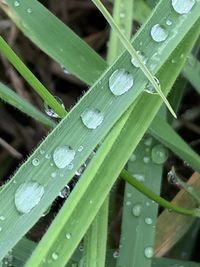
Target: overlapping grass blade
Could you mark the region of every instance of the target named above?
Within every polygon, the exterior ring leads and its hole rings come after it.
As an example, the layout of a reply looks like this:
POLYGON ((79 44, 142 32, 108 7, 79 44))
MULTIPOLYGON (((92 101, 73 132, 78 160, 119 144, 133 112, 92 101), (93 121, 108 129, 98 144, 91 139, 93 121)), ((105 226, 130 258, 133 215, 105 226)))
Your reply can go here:
MULTIPOLYGON (((74 74, 82 80, 91 85, 95 82, 96 78, 103 72, 105 63, 101 57, 97 54, 65 25, 36 0, 21 0, 19 6, 15 5, 15 1, 11 0, 0 1, 1 7, 14 21, 23 32, 29 38, 46 53, 61 65, 67 69, 70 73, 74 74), (98 66, 98 71, 95 67, 98 66)), ((48 65, 47 70, 48 72, 48 65)))
POLYGON ((37 120, 43 124, 51 128, 55 127, 56 124, 49 118, 38 110, 24 99, 18 95, 12 90, 5 85, 1 83, 0 84, 0 98, 7 103, 18 109, 22 112, 37 120))
MULTIPOLYGON (((30 267, 45 266, 48 262, 48 266, 54 266, 55 262, 52 257, 52 253, 59 253, 56 262, 59 266, 63 266, 67 262, 94 218, 114 183, 121 170, 145 132, 149 124, 162 104, 161 98, 153 98, 148 95, 142 95, 139 99, 125 114, 117 124, 118 133, 114 128, 99 149, 95 156, 67 201, 52 224, 25 267, 30 267), (71 239, 65 239, 66 233, 70 233, 71 239), (137 117, 137 124, 135 124, 135 117, 137 117), (141 106, 147 107, 141 110, 141 106), (67 245, 68 250, 64 249, 67 245), (107 159, 109 157, 109 163, 107 159), (84 212, 79 212, 84 210, 84 212)), ((185 39, 182 45, 180 45, 158 75, 164 86, 165 93, 170 89, 174 81, 181 69, 185 59, 180 60, 176 68, 171 68, 171 58, 180 58, 182 51, 190 51, 195 40, 200 31, 197 23, 185 39), (166 68, 168 71, 168 75, 166 75, 166 68)))
MULTIPOLYGON (((0 235, 1 248, 0 255, 1 259, 6 253, 39 218, 52 202, 58 194, 61 189, 71 178, 75 172, 87 158, 102 138, 105 137, 114 124, 136 98, 144 87, 146 83, 143 74, 139 71, 132 68, 130 61, 130 56, 125 52, 107 71, 87 94, 83 98, 70 113, 48 137, 18 171, 13 178, 4 188, 0 195, 1 199, 0 208, 2 213, 6 219, 6 225, 0 235), (17 211, 14 205, 14 194, 20 184, 32 180, 36 181, 45 185, 45 193, 39 204, 28 214, 22 216, 17 211), (108 85, 108 80, 113 71, 124 66, 132 74, 136 73, 134 90, 131 90, 126 94, 121 97, 116 97, 109 92, 108 85), (58 171, 56 165, 50 166, 52 162, 49 158, 57 147, 64 144, 70 145, 75 150, 77 155, 74 161, 74 168, 71 170, 58 171), (100 109, 105 117, 102 125, 95 131, 91 131, 82 124, 80 116, 87 107, 100 109), (32 166, 32 160, 38 157, 40 164, 38 167, 32 166), (51 174, 57 172, 58 179, 52 179, 51 174), (78 153, 78 149, 80 145, 84 148, 81 154, 78 153), (40 153, 45 151, 47 157, 40 153), (76 131, 76 136, 73 135, 76 131), (80 137, 79 141, 77 137, 80 137)), ((158 62, 154 67, 155 71, 161 67, 171 53, 172 49, 174 49, 199 17, 198 10, 199 2, 194 8, 190 15, 183 18, 171 11, 171 6, 166 5, 165 13, 168 11, 178 21, 177 26, 180 29, 176 39, 170 40, 160 46, 162 51, 165 47, 165 52, 158 62)), ((161 103, 158 97, 143 95, 140 103, 135 112, 141 114, 141 106, 146 107, 142 112, 146 112, 144 122, 140 131, 138 141, 146 129, 161 103), (149 110, 147 107, 149 103, 153 103, 149 110)), ((135 43, 139 46, 140 38, 144 41, 149 40, 149 45, 152 49, 150 53, 154 53, 158 46, 148 37, 149 31, 149 24, 139 35, 138 33, 135 43)), ((179 65, 172 75, 166 77, 168 81, 170 87, 174 81, 174 75, 179 73, 179 68, 184 61, 184 57, 179 60, 179 65)), ((185 51, 190 48, 193 38, 190 32, 190 38, 183 50, 185 51)), ((147 22, 151 25, 157 23, 157 13, 147 22)), ((162 1, 157 10, 162 14, 163 6, 166 2, 162 1)), ((194 36, 199 29, 197 23, 193 31, 194 36)), ((175 56, 180 57, 179 49, 175 56)))

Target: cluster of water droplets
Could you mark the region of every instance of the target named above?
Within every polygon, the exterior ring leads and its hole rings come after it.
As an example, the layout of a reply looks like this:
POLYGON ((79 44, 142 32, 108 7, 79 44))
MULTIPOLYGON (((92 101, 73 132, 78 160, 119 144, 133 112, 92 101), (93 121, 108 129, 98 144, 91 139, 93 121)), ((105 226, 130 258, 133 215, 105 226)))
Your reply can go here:
MULTIPOLYGON (((21 3, 21 1, 19 0, 15 0, 14 3, 14 7, 20 7, 21 3)), ((33 9, 29 7, 30 8, 26 8, 28 9, 26 10, 28 14, 30 14, 34 11, 31 10, 33 9)))

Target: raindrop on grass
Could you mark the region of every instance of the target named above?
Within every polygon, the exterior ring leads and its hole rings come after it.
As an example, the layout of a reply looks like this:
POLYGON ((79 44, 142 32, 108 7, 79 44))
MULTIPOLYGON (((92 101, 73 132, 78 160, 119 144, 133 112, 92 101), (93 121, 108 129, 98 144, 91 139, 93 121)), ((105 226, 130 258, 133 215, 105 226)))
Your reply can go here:
POLYGON ((153 222, 152 218, 148 217, 145 218, 145 222, 147 225, 151 225, 153 222))
MULTIPOLYGON (((138 56, 143 63, 144 64, 146 64, 148 59, 147 58, 143 52, 139 51, 137 51, 138 56)), ((137 60, 133 58, 132 57, 131 62, 136 68, 139 68, 139 65, 138 60, 137 60)))
POLYGON ((167 175, 167 179, 169 183, 173 185, 177 185, 178 186, 179 185, 179 181, 178 178, 173 170, 170 170, 167 175))
POLYGON ((58 258, 58 254, 55 252, 52 253, 52 258, 53 260, 57 260, 58 258))
POLYGON ((39 203, 41 199, 44 194, 44 187, 38 183, 29 181, 20 185, 15 193, 15 205, 17 209, 20 213, 24 213, 24 214, 28 213, 39 203))
POLYGON ((153 252, 153 248, 151 246, 147 246, 149 247, 146 247, 144 251, 145 257, 149 259, 152 258, 154 253, 153 252))
POLYGON ((85 163, 76 171, 75 175, 76 173, 76 176, 81 176, 85 170, 87 166, 85 163))
POLYGON ((30 8, 28 8, 27 11, 27 13, 31 14, 32 13, 32 9, 30 8))
POLYGON ((151 146, 153 141, 152 137, 149 137, 145 139, 144 144, 147 146, 151 146))
POLYGON ((76 153, 75 152, 72 148, 66 145, 62 145, 64 146, 57 147, 54 151, 53 155, 53 159, 55 164, 58 168, 62 169, 66 167, 72 162, 74 158, 76 153))
POLYGON ((143 162, 147 164, 150 162, 150 158, 146 156, 143 158, 143 162))
POLYGON ((0 217, 0 221, 4 221, 5 220, 5 216, 1 215, 0 217))
POLYGON ((61 66, 61 67, 64 73, 68 75, 71 73, 62 65, 61 66))
MULTIPOLYGON (((45 113, 49 116, 53 118, 59 118, 59 115, 50 107, 49 107, 47 103, 44 103, 44 105, 45 113)), ((64 108, 65 108, 63 101, 58 97, 56 96, 54 97, 60 105, 64 108)))
POLYGON ((141 215, 142 209, 142 205, 140 204, 135 204, 132 209, 132 213, 135 217, 139 217, 141 215))
POLYGON ((136 160, 136 155, 134 154, 132 154, 129 159, 132 163, 133 162, 136 160))
POLYGON ((20 6, 20 2, 18 1, 14 1, 14 5, 15 7, 19 7, 20 6))
POLYGON ((118 258, 119 256, 119 250, 118 252, 117 250, 113 252, 113 258, 118 258))
POLYGON ((69 240, 70 240, 72 236, 71 233, 68 233, 64 236, 69 240))
POLYGON ((36 158, 35 157, 32 161, 33 166, 37 167, 40 163, 39 159, 36 158))
POLYGON ((71 164, 67 165, 67 169, 69 170, 73 170, 74 165, 72 164, 74 163, 69 163, 71 164))
POLYGON ((151 35, 152 39, 156 42, 162 42, 166 40, 168 36, 168 33, 164 27, 158 24, 154 25, 151 29, 151 35))
POLYGON ((82 152, 84 148, 82 147, 84 146, 80 146, 78 149, 78 152, 82 152))
POLYGON ((115 96, 119 96, 122 95, 130 90, 133 85, 134 81, 133 76, 128 72, 124 69, 120 69, 113 72, 109 79, 109 87, 111 91, 115 96))
POLYGON ((187 14, 193 7, 196 2, 196 0, 172 0, 172 6, 177 13, 182 15, 183 14, 187 14))
POLYGON ((166 19, 166 25, 171 26, 172 25, 172 21, 168 19, 167 21, 166 19))
MULTIPOLYGON (((146 92, 150 94, 158 94, 154 86, 149 82, 144 90, 146 92)), ((154 75, 154 79, 159 87, 160 87, 160 82, 154 75)))
POLYGON ((167 160, 168 156, 168 151, 163 145, 159 144, 160 145, 157 145, 152 148, 151 155, 152 161, 157 164, 162 164, 167 160))
POLYGON ((133 174, 132 176, 140 182, 144 182, 145 180, 145 176, 142 174, 133 174))
POLYGON ((84 125, 89 129, 95 129, 102 124, 104 117, 101 111, 97 109, 87 109, 81 114, 81 118, 84 125))
POLYGON ((59 197, 63 198, 67 198, 70 194, 70 187, 67 185, 60 191, 59 196, 59 197))

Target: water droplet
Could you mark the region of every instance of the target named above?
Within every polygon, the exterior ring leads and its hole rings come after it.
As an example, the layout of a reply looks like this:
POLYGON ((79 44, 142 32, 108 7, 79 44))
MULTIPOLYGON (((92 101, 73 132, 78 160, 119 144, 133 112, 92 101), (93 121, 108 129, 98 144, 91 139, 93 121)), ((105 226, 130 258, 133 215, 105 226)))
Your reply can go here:
POLYGON ((149 225, 151 225, 153 222, 152 218, 148 217, 145 218, 145 223, 149 225))
POLYGON ((52 258, 53 260, 57 260, 58 258, 58 254, 55 252, 52 253, 52 258))
POLYGON ((175 11, 179 14, 187 14, 193 7, 196 2, 196 0, 172 0, 172 5, 175 11))
MULTIPOLYGON (((144 64, 146 64, 148 59, 147 58, 143 52, 139 51, 137 51, 138 56, 143 63, 144 64)), ((139 64, 137 60, 133 58, 132 57, 131 62, 136 68, 139 68, 139 64)))
POLYGON ((174 170, 173 169, 169 171, 167 175, 167 179, 169 183, 173 185, 177 185, 178 187, 179 183, 178 178, 176 175, 174 170))
POLYGON ((131 201, 126 201, 126 206, 130 206, 131 205, 131 201))
POLYGON ((146 258, 152 258, 154 253, 153 250, 154 249, 150 246, 149 246, 145 248, 144 253, 146 258))
POLYGON ((50 159, 51 157, 51 155, 47 153, 45 156, 46 159, 50 159))
POLYGON ((82 152, 84 148, 82 147, 84 146, 80 146, 78 149, 78 152, 82 152))
POLYGON ((131 155, 129 160, 132 162, 134 162, 136 160, 136 156, 137 155, 133 154, 131 155))
POLYGON ((40 152, 41 155, 45 154, 45 150, 41 149, 40 152))
POLYGON ((146 156, 143 158, 143 162, 147 164, 150 162, 150 158, 146 156))
POLYGON ((149 137, 145 139, 144 144, 147 146, 151 146, 153 141, 153 138, 151 137, 149 137))
MULTIPOLYGON (((153 85, 149 82, 144 90, 146 92, 150 94, 158 94, 156 90, 153 85)), ((160 86, 160 82, 154 75, 154 79, 158 85, 159 86, 160 86)))
POLYGON ((156 42, 162 42, 166 40, 168 36, 168 33, 164 27, 158 24, 154 25, 151 29, 151 35, 152 39, 156 42))
POLYGON ((29 213, 40 201, 44 193, 44 187, 38 183, 29 181, 30 182, 26 182, 20 185, 15 193, 15 205, 17 209, 20 213, 29 213))
POLYGON ((141 182, 144 182, 145 180, 145 176, 142 174, 133 174, 132 176, 136 179, 141 182))
POLYGON ((148 206, 149 208, 150 204, 147 200, 146 205, 147 206, 148 206))
POLYGON ((168 19, 167 21, 166 19, 166 25, 171 26, 172 25, 172 21, 168 19))
POLYGON ((18 1, 14 1, 14 5, 15 7, 19 7, 20 6, 20 2, 18 1))
MULTIPOLYGON (((61 67, 64 73, 68 75, 71 73, 62 65, 61 66, 61 67)), ((63 52, 63 51, 62 50, 62 52, 63 52)))
POLYGON ((119 256, 119 251, 117 250, 113 252, 113 258, 118 258, 119 256))
POLYGON ((127 198, 131 198, 132 196, 133 195, 129 192, 127 192, 126 195, 127 198))
POLYGON ((5 218, 2 214, 0 217, 0 221, 4 221, 5 219, 5 218))
POLYGON ((73 170, 74 165, 72 164, 74 163, 69 163, 71 164, 67 165, 67 169, 69 170, 73 170))
MULTIPOLYGON (((53 118, 59 118, 59 116, 53 109, 49 107, 47 103, 44 103, 44 105, 45 113, 49 116, 53 118)), ((60 105, 64 108, 65 108, 63 101, 59 98, 60 97, 55 96, 54 97, 60 105)))
POLYGON ((133 76, 128 72, 124 69, 120 69, 113 72, 109 79, 109 87, 111 91, 115 96, 119 96, 129 91, 133 85, 134 81, 133 76))
POLYGON ((135 217, 139 217, 141 215, 142 209, 142 205, 138 203, 139 204, 135 204, 132 209, 132 213, 135 217))
POLYGON ((33 167, 34 165, 35 167, 39 165, 40 163, 39 159, 35 158, 32 160, 33 167))
POLYGON ((163 145, 159 144, 159 145, 154 146, 151 152, 151 157, 153 162, 157 164, 162 164, 167 160, 168 156, 168 151, 163 145))
POLYGON ((81 176, 85 170, 87 165, 85 163, 76 171, 75 175, 76 173, 76 176, 81 176))
POLYGON ((68 240, 71 239, 72 236, 71 233, 67 233, 65 236, 68 240))
POLYGON ((53 172, 51 175, 52 178, 56 178, 57 174, 56 172, 53 172))
POLYGON ((79 247, 79 251, 83 252, 84 250, 84 245, 81 243, 79 247))
POLYGON ((27 13, 31 14, 32 13, 32 9, 30 8, 28 8, 27 11, 27 13))
POLYGON ((67 185, 60 191, 59 196, 59 197, 63 198, 67 198, 70 194, 70 187, 67 185))
POLYGON ((81 118, 83 123, 87 128, 91 129, 95 129, 102 124, 104 117, 100 110, 96 109, 87 109, 81 114, 81 118))
POLYGON ((76 153, 75 152, 72 148, 66 145, 65 145, 58 147, 54 150, 53 157, 54 162, 57 167, 62 169, 66 167, 71 163, 74 158, 76 153))

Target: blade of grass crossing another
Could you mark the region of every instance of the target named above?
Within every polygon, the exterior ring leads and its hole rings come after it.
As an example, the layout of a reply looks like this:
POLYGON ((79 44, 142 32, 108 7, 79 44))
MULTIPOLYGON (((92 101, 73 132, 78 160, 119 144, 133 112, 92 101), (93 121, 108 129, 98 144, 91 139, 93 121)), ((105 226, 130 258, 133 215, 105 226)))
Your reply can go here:
MULTIPOLYGON (((159 109, 162 103, 161 98, 152 98, 148 95, 143 95, 126 113, 116 125, 120 132, 116 132, 114 127, 108 138, 106 138, 75 188, 70 195, 68 200, 64 205, 28 262, 25 267, 50 266, 55 266, 55 262, 52 257, 52 253, 59 252, 56 262, 60 267, 64 266, 69 259, 91 223, 96 215, 103 202, 132 152, 142 137, 151 121, 159 109), (70 238, 65 238, 66 233, 71 233, 70 238), (134 124, 136 116, 138 124, 134 124), (141 106, 145 106, 145 109, 141 109, 141 106), (66 245, 68 248, 66 252, 66 245), (124 128, 121 132, 120 129, 124 128)), ((184 40, 184 42, 177 49, 167 63, 158 76, 165 86, 164 87, 165 93, 170 89, 184 63, 183 57, 179 62, 175 69, 171 67, 171 59, 175 57, 179 58, 181 52, 190 50, 199 33, 200 28, 196 24, 184 40), (166 68, 168 71, 168 75, 166 75, 166 68)))

